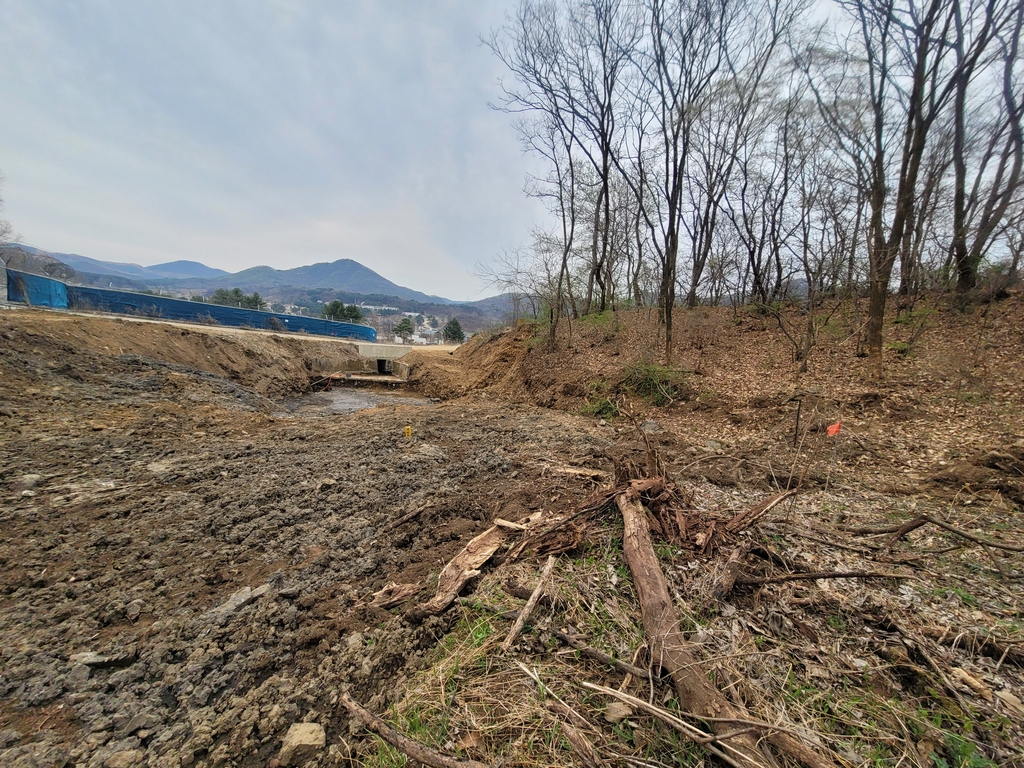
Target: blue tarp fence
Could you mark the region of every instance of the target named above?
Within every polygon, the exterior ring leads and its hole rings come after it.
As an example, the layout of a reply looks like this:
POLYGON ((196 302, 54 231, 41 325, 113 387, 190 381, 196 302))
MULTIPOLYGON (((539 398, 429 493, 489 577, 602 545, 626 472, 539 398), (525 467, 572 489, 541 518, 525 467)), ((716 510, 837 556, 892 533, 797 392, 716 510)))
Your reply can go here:
POLYGON ((33 306, 40 306, 66 309, 69 305, 68 289, 64 283, 50 278, 11 270, 7 270, 7 295, 6 300, 19 303, 27 303, 33 306))
POLYGON ((69 285, 51 278, 7 269, 8 287, 7 301, 25 303, 27 297, 29 305, 53 308, 92 310, 158 318, 239 327, 243 326, 271 330, 302 331, 313 334, 351 338, 369 342, 376 341, 376 331, 370 327, 349 323, 204 303, 134 292, 69 285))

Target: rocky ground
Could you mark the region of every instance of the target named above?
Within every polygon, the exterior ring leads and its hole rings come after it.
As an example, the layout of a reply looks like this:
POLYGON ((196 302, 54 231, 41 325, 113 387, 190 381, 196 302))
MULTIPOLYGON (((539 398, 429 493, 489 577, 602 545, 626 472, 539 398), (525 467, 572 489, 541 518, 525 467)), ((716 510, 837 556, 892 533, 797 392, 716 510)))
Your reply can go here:
POLYGON ((761 718, 796 724, 842 765, 1024 766, 1024 639, 1020 552, 986 548, 930 524, 887 546, 895 527, 925 512, 984 539, 1019 544, 1024 445, 1019 426, 1020 382, 1011 369, 1021 350, 1019 307, 988 322, 983 348, 966 333, 922 338, 919 345, 974 354, 971 366, 931 354, 895 360, 893 379, 883 386, 853 385, 859 362, 843 367, 840 338, 797 387, 806 409, 797 431, 784 338, 761 321, 706 319, 679 352, 693 370, 673 403, 654 408, 625 383, 622 370, 641 355, 642 322, 574 328, 571 349, 547 354, 526 328, 478 340, 453 357, 420 362, 413 373, 423 392, 449 401, 382 398, 377 407, 343 414, 336 393, 299 394, 317 369, 343 354, 329 342, 254 334, 212 336, 195 330, 23 311, 0 316, 0 766, 406 765, 405 757, 369 738, 338 703, 343 691, 437 750, 509 766, 591 764, 565 725, 573 721, 606 764, 698 766, 706 757, 648 718, 632 712, 618 717, 578 684, 586 678, 654 698, 654 684, 578 658, 556 641, 556 630, 577 632, 608 652, 644 666, 645 643, 613 508, 597 510, 574 523, 578 544, 559 558, 547 600, 510 654, 497 649, 524 600, 509 582, 534 583, 541 562, 534 558, 487 569, 463 602, 439 616, 410 623, 401 611, 431 597, 440 567, 497 517, 516 522, 532 514, 571 513, 618 468, 656 456, 687 497, 692 539, 659 541, 658 551, 688 632, 722 688, 761 718), (726 601, 709 600, 707 589, 732 545, 743 541, 770 554, 744 561, 746 576, 767 578, 796 571, 886 571, 892 579, 795 581, 739 586, 726 601), (709 548, 698 535, 789 484, 802 490, 753 529, 709 548), (403 606, 384 611, 371 596, 394 582, 420 588, 403 606), (823 430, 839 413, 847 427, 838 446, 823 430), (551 706, 549 689, 577 713, 568 719, 551 706), (617 405, 618 415, 594 413, 602 399, 617 405), (926 371, 941 383, 933 392, 919 384, 926 371))
POLYGON ((367 701, 423 662, 423 654, 448 628, 444 618, 414 626, 380 626, 391 614, 369 606, 365 598, 389 581, 421 581, 428 592, 430 574, 497 513, 513 520, 544 504, 552 483, 538 479, 550 456, 592 456, 608 442, 601 429, 571 417, 519 406, 498 409, 435 404, 391 405, 344 416, 308 397, 296 402, 275 402, 219 376, 148 357, 77 347, 52 337, 20 313, 2 317, 0 483, 5 489, 0 514, 0 765, 264 765, 279 754, 283 737, 294 723, 322 724, 333 750, 349 725, 336 711, 337 692, 346 687, 367 701), (430 504, 416 520, 390 532, 384 528, 403 513, 430 504))

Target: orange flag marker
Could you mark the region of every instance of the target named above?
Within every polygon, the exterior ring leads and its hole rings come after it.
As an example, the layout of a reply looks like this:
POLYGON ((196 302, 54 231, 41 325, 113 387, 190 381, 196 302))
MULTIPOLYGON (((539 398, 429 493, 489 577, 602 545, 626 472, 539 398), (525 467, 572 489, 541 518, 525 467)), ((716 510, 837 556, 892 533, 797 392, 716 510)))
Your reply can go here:
POLYGON ((833 437, 839 434, 841 430, 841 421, 827 427, 827 433, 829 437, 833 437))

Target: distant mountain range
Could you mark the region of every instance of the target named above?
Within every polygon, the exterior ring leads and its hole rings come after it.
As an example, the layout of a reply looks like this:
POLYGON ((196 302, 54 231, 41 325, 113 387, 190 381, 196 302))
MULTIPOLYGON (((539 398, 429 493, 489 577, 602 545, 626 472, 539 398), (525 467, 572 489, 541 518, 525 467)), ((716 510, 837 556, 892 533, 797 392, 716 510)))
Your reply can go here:
POLYGON ((147 267, 135 264, 103 261, 76 254, 47 252, 31 246, 18 244, 17 248, 34 255, 47 255, 57 259, 77 271, 100 275, 105 275, 144 281, 149 280, 201 278, 211 278, 228 275, 226 271, 210 267, 195 261, 179 260, 147 267))
POLYGON ((445 307, 471 307, 479 314, 499 319, 510 307, 507 296, 495 296, 472 302, 456 302, 447 298, 431 295, 395 284, 355 260, 345 259, 281 270, 265 266, 258 266, 235 273, 209 267, 196 261, 181 260, 145 267, 139 265, 99 260, 77 254, 55 253, 20 244, 7 248, 20 250, 31 257, 55 259, 75 270, 71 280, 97 286, 111 286, 128 290, 159 290, 209 294, 219 288, 241 288, 245 293, 258 292, 268 299, 290 301, 299 293, 313 291, 322 292, 323 301, 339 296, 345 301, 391 304, 420 311, 446 311, 445 307))
POLYGON ((259 266, 231 274, 223 273, 218 277, 183 280, 165 279, 158 281, 157 285, 170 288, 204 289, 229 288, 238 287, 247 292, 269 293, 277 289, 292 287, 342 291, 359 294, 392 296, 425 303, 452 304, 457 303, 447 298, 427 294, 395 284, 372 270, 351 259, 343 259, 330 263, 320 263, 283 270, 277 270, 267 266, 259 266))

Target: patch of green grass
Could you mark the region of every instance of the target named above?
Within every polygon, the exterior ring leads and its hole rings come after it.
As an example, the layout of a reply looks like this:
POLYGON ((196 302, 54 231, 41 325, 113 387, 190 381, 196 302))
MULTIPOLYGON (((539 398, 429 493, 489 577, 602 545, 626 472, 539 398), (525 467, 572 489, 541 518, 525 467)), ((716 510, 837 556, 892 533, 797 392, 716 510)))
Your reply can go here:
POLYGON ((582 415, 591 416, 598 418, 612 418, 618 416, 619 413, 617 404, 606 397, 601 397, 593 400, 589 400, 581 407, 580 412, 582 415))
POLYGON ((487 618, 482 618, 472 627, 467 641, 470 647, 477 648, 481 646, 486 642, 488 638, 494 634, 495 630, 487 618))
POLYGON ((621 328, 621 324, 615 312, 609 310, 604 311, 581 316, 577 322, 581 328, 592 328, 601 334, 602 341, 610 341, 614 338, 621 328))
POLYGON ((914 343, 907 341, 893 341, 886 344, 887 348, 895 352, 902 357, 913 357, 914 343))
POLYGON ((978 602, 976 597, 962 588, 954 586, 947 590, 945 594, 954 593, 963 602, 965 606, 972 607, 977 606, 978 602))
POLYGON ((828 618, 827 623, 829 627, 838 631, 842 632, 847 629, 848 625, 844 617, 837 615, 833 615, 828 618))
POLYGON ((594 312, 580 316, 577 322, 581 325, 602 328, 616 323, 617 319, 615 313, 610 310, 606 310, 603 312, 594 312))
POLYGON ((945 749, 947 760, 934 751, 931 756, 935 763, 937 768, 998 768, 997 764, 978 752, 975 744, 955 734, 947 733, 945 749))
POLYGON ((377 743, 377 748, 375 752, 366 756, 365 762, 363 764, 369 768, 403 768, 407 765, 408 759, 405 754, 385 742, 379 737, 374 735, 374 738, 377 743))
POLYGON ((607 381, 599 379, 588 382, 586 401, 580 410, 581 414, 601 418, 611 418, 618 415, 618 406, 609 396, 611 387, 607 381))
POLYGON ((899 315, 893 320, 893 325, 900 326, 914 327, 925 324, 936 311, 932 308, 920 306, 899 315))
POLYGON ((668 367, 650 363, 637 362, 627 367, 621 385, 623 389, 657 406, 664 406, 683 398, 686 393, 686 376, 681 372, 668 367))

